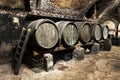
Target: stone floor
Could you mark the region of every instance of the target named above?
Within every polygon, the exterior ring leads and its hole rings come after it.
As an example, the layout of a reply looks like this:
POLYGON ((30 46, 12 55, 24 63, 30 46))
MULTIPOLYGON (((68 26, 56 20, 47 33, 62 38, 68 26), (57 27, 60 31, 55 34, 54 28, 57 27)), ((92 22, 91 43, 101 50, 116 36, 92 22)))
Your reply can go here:
POLYGON ((0 66, 0 80, 120 80, 120 47, 113 46, 111 51, 109 52, 105 51, 101 51, 97 54, 95 55, 91 55, 93 54, 86 55, 84 60, 77 60, 73 59, 69 61, 65 62, 64 61, 60 61, 55 65, 53 70, 49 71, 50 72, 40 71, 39 73, 33 72, 36 70, 27 69, 29 68, 24 65, 22 65, 20 71, 19 75, 17 75, 17 76, 13 74, 11 67, 9 64, 5 64, 0 66))

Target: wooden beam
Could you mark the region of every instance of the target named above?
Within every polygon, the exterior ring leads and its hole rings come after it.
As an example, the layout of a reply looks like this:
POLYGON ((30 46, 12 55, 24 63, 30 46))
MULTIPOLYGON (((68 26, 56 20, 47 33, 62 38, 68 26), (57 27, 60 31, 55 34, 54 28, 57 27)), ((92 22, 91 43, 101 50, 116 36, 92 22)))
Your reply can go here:
POLYGON ((114 9, 115 11, 116 7, 118 7, 120 4, 120 0, 112 0, 114 1, 110 1, 108 6, 101 12, 103 13, 100 13, 98 17, 98 21, 100 21, 106 17, 106 16, 110 15, 113 11, 114 9))

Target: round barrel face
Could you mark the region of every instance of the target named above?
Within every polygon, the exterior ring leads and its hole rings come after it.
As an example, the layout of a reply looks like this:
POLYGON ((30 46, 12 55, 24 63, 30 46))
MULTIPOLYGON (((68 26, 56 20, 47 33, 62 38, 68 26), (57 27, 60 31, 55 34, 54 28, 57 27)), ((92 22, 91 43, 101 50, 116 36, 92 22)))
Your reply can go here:
POLYGON ((100 25, 96 25, 94 32, 95 30, 94 35, 95 40, 97 40, 97 41, 101 39, 102 37, 102 33, 101 26, 100 25))
POLYGON ((59 38, 58 34, 59 36, 57 28, 56 29, 55 25, 52 24, 54 23, 43 22, 45 23, 40 24, 36 30, 35 37, 36 35, 36 40, 39 45, 44 48, 47 48, 48 49, 53 47, 57 44, 58 40, 58 36, 59 38))
POLYGON ((107 39, 109 34, 109 30, 107 26, 103 26, 103 39, 107 39))
POLYGON ((91 37, 91 32, 90 25, 86 24, 85 23, 79 31, 81 40, 82 40, 82 42, 86 43, 90 41, 91 37))
POLYGON ((70 46, 76 45, 75 44, 78 40, 78 31, 75 25, 71 24, 68 24, 64 29, 63 34, 63 38, 66 44, 70 46))

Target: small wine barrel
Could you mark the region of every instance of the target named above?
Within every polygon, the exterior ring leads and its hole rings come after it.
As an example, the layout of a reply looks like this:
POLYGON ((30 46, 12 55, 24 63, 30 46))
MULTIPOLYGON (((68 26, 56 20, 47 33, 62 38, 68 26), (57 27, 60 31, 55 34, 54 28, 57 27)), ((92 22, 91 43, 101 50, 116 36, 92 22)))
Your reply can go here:
POLYGON ((95 23, 91 25, 92 29, 91 27, 92 35, 92 39, 96 40, 94 41, 99 41, 102 37, 103 33, 102 32, 102 28, 101 24, 99 24, 95 23))
POLYGON ((44 48, 45 49, 49 49, 54 47, 57 43, 59 38, 59 34, 58 29, 54 22, 48 19, 39 19, 41 20, 37 20, 32 22, 27 26, 32 29, 32 34, 31 32, 32 39, 33 39, 35 40, 31 40, 36 44, 36 42, 38 46, 44 48))
POLYGON ((60 42, 61 43, 62 43, 68 46, 73 46, 77 43, 79 35, 78 36, 78 31, 76 25, 72 22, 64 21, 60 21, 56 23, 57 26, 59 30, 60 35, 59 33, 60 38, 59 36, 60 42))
POLYGON ((107 39, 109 34, 109 29, 107 25, 102 25, 102 29, 103 33, 102 31, 103 35, 102 34, 103 38, 103 39, 107 39))
POLYGON ((91 25, 89 23, 85 22, 77 22, 75 23, 77 26, 79 34, 79 38, 82 43, 84 44, 90 41, 91 39, 91 26, 90 28, 91 25))

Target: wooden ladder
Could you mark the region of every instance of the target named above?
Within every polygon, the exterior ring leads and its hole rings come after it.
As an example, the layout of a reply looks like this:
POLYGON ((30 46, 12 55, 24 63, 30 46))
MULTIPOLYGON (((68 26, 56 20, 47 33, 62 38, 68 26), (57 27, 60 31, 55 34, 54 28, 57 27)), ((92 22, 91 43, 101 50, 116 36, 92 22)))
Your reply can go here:
POLYGON ((19 40, 17 45, 15 54, 13 60, 13 64, 14 74, 16 74, 16 76, 19 72, 20 67, 22 62, 23 57, 26 47, 28 41, 30 36, 31 30, 32 29, 27 29, 23 27, 22 30, 19 40))

